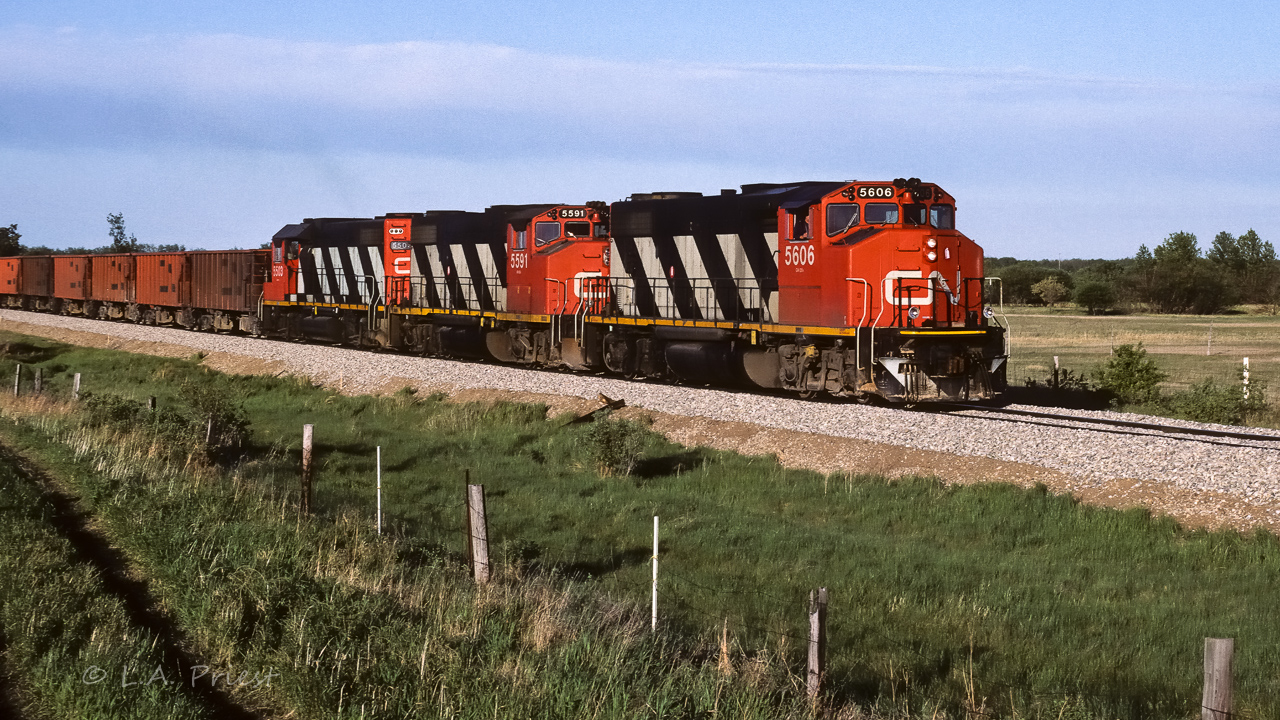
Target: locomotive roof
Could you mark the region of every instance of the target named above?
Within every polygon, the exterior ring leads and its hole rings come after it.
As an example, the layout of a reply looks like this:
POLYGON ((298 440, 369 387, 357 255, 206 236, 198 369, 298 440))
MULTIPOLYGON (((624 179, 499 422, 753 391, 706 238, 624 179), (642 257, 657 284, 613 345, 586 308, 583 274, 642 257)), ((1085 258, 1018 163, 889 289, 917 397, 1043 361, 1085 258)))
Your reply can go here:
POLYGON ((776 212, 779 207, 794 208, 810 205, 847 184, 843 182, 817 182, 809 181, 786 184, 755 184, 742 186, 742 192, 705 196, 693 193, 656 193, 634 196, 630 200, 614 203, 610 209, 612 230, 615 235, 638 237, 660 234, 683 235, 697 228, 712 233, 737 233, 748 227, 764 233, 776 225, 776 212))

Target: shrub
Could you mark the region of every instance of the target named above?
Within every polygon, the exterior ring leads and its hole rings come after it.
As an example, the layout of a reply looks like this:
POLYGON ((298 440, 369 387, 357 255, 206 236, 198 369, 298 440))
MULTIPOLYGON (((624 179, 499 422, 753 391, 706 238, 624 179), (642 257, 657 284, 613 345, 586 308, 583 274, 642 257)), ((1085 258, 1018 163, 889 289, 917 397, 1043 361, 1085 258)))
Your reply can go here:
POLYGON ((1200 422, 1237 425, 1243 423, 1249 416, 1258 414, 1266 410, 1265 393, 1265 384, 1256 382, 1251 384, 1249 398, 1245 399, 1241 384, 1220 386, 1210 378, 1192 385, 1188 391, 1173 394, 1164 400, 1166 407, 1177 416, 1200 422))
POLYGON ((602 476, 615 475, 628 476, 635 467, 644 449, 647 432, 643 427, 633 421, 603 419, 595 422, 587 436, 593 462, 602 476))
POLYGON ((1095 371, 1095 381, 1099 388, 1109 392, 1122 404, 1141 404, 1156 400, 1159 396, 1158 385, 1169 377, 1159 369, 1154 360, 1150 359, 1140 342, 1136 346, 1129 344, 1122 345, 1115 348, 1112 357, 1095 371))
POLYGON ((248 437, 249 422, 242 408, 227 399, 225 390, 210 384, 184 383, 180 389, 180 397, 185 406, 162 407, 154 411, 150 410, 139 400, 112 393, 85 393, 83 403, 85 423, 90 426, 107 428, 116 432, 127 433, 143 427, 149 427, 175 450, 189 452, 199 449, 213 450, 241 446, 248 437))

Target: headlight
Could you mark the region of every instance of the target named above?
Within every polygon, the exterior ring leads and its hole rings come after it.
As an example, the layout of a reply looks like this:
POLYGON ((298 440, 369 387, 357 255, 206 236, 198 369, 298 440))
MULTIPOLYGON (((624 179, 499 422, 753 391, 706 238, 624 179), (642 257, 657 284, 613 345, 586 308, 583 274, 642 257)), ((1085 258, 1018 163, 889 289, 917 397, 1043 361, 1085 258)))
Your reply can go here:
POLYGON ((910 307, 907 313, 909 319, 914 320, 920 315, 920 311, 918 307, 910 307))
POLYGON ((926 256, 930 262, 936 261, 937 257, 937 253, 933 251, 929 251, 926 256))
POLYGON ((933 238, 928 238, 926 241, 926 245, 930 248, 935 248, 937 245, 937 241, 933 238))
POLYGON ((993 309, 989 306, 984 308, 983 313, 984 317, 988 318, 988 319, 993 317, 994 313, 993 309))

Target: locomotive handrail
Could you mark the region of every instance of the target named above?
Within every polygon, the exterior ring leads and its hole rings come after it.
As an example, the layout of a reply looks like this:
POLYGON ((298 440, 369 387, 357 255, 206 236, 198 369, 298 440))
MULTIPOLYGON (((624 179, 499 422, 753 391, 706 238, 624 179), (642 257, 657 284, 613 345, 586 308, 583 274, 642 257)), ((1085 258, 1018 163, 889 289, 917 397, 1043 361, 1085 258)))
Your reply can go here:
POLYGON ((560 319, 564 312, 567 306, 567 282, 555 278, 546 277, 544 280, 562 285, 562 300, 559 312, 552 316, 551 321, 551 342, 552 346, 559 346, 561 332, 560 323, 560 319))
POLYGON ((319 287, 304 294, 320 296, 322 302, 338 304, 351 303, 353 294, 362 303, 366 303, 371 299, 378 297, 376 276, 364 275, 356 275, 349 279, 345 276, 337 277, 332 284, 327 274, 318 277, 319 287))
POLYGON ((362 276, 367 286, 369 298, 367 308, 367 328, 371 331, 375 324, 376 316, 376 309, 380 296, 378 290, 377 278, 373 276, 362 276))
POLYGON ((1000 315, 1003 321, 1002 326, 1004 328, 1005 354, 1007 356, 1011 354, 1011 330, 1003 306, 1003 287, 1002 278, 995 276, 983 278, 985 291, 985 284, 993 281, 997 283, 999 290, 999 301, 1000 315))
MULTIPOLYGON (((859 331, 866 319, 869 311, 869 297, 871 294, 871 287, 869 282, 862 278, 845 278, 849 282, 861 282, 867 289, 864 295, 864 310, 863 315, 857 326, 859 331)), ((859 370, 861 369, 860 356, 860 343, 855 329, 855 365, 859 370)), ((874 351, 874 326, 870 330, 871 336, 872 348, 874 351)))
MULTIPOLYGON (((499 278, 487 278, 483 288, 488 289, 488 304, 480 295, 472 282, 457 281, 461 292, 453 292, 451 276, 437 278, 401 278, 401 284, 408 282, 409 289, 407 303, 410 307, 451 312, 458 310, 504 311, 501 291, 504 287, 499 278), (435 296, 435 302, 431 296, 432 292, 435 296)), ((397 286, 396 293, 404 293, 397 286)))

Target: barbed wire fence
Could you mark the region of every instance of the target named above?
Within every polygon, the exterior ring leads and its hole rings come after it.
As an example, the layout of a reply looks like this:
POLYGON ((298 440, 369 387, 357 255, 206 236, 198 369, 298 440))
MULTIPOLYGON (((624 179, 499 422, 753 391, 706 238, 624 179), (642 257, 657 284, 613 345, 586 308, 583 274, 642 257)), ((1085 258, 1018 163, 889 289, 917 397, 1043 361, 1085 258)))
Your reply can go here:
MULTIPOLYGON (((729 579, 713 587, 672 566, 673 560, 664 560, 660 577, 657 572, 657 541, 655 516, 654 577, 650 584, 612 574, 609 585, 635 597, 652 596, 655 632, 659 606, 676 609, 667 615, 696 617, 710 629, 721 623, 727 636, 729 615, 725 608, 736 605, 734 598, 750 598, 776 608, 801 607, 804 603, 803 593, 779 593, 757 583, 751 586, 729 579), (714 608, 692 599, 698 595, 719 600, 714 608)), ((784 654, 787 642, 809 649, 809 661, 803 684, 810 697, 816 700, 827 686, 826 659, 828 644, 826 587, 809 592, 810 634, 786 631, 787 621, 769 624, 752 621, 745 612, 735 621, 735 631, 776 640, 784 654), (817 607, 820 593, 821 609, 817 607)), ((489 545, 487 504, 483 484, 472 484, 469 469, 463 471, 464 499, 442 506, 437 517, 461 517, 463 523, 435 523, 435 532, 463 538, 463 556, 474 580, 479 586, 490 582, 493 568, 489 545)), ((1235 711, 1232 684, 1233 640, 1206 638, 1202 720, 1257 720, 1250 715, 1235 711)), ((1114 693, 1089 692, 1079 687, 1032 688, 1021 684, 983 680, 983 697, 979 698, 971 666, 965 673, 967 695, 964 711, 973 716, 996 717, 995 711, 987 707, 987 698, 1008 695, 1012 706, 1014 694, 1026 699, 1055 702, 1086 699, 1110 704, 1122 699, 1114 693)), ((862 624, 859 630, 922 662, 935 662, 935 655, 924 651, 919 643, 905 642, 874 625, 862 624)), ((311 490, 310 453, 311 425, 304 431, 304 493, 311 490)), ((721 652, 727 654, 727 641, 722 639, 721 652)))

